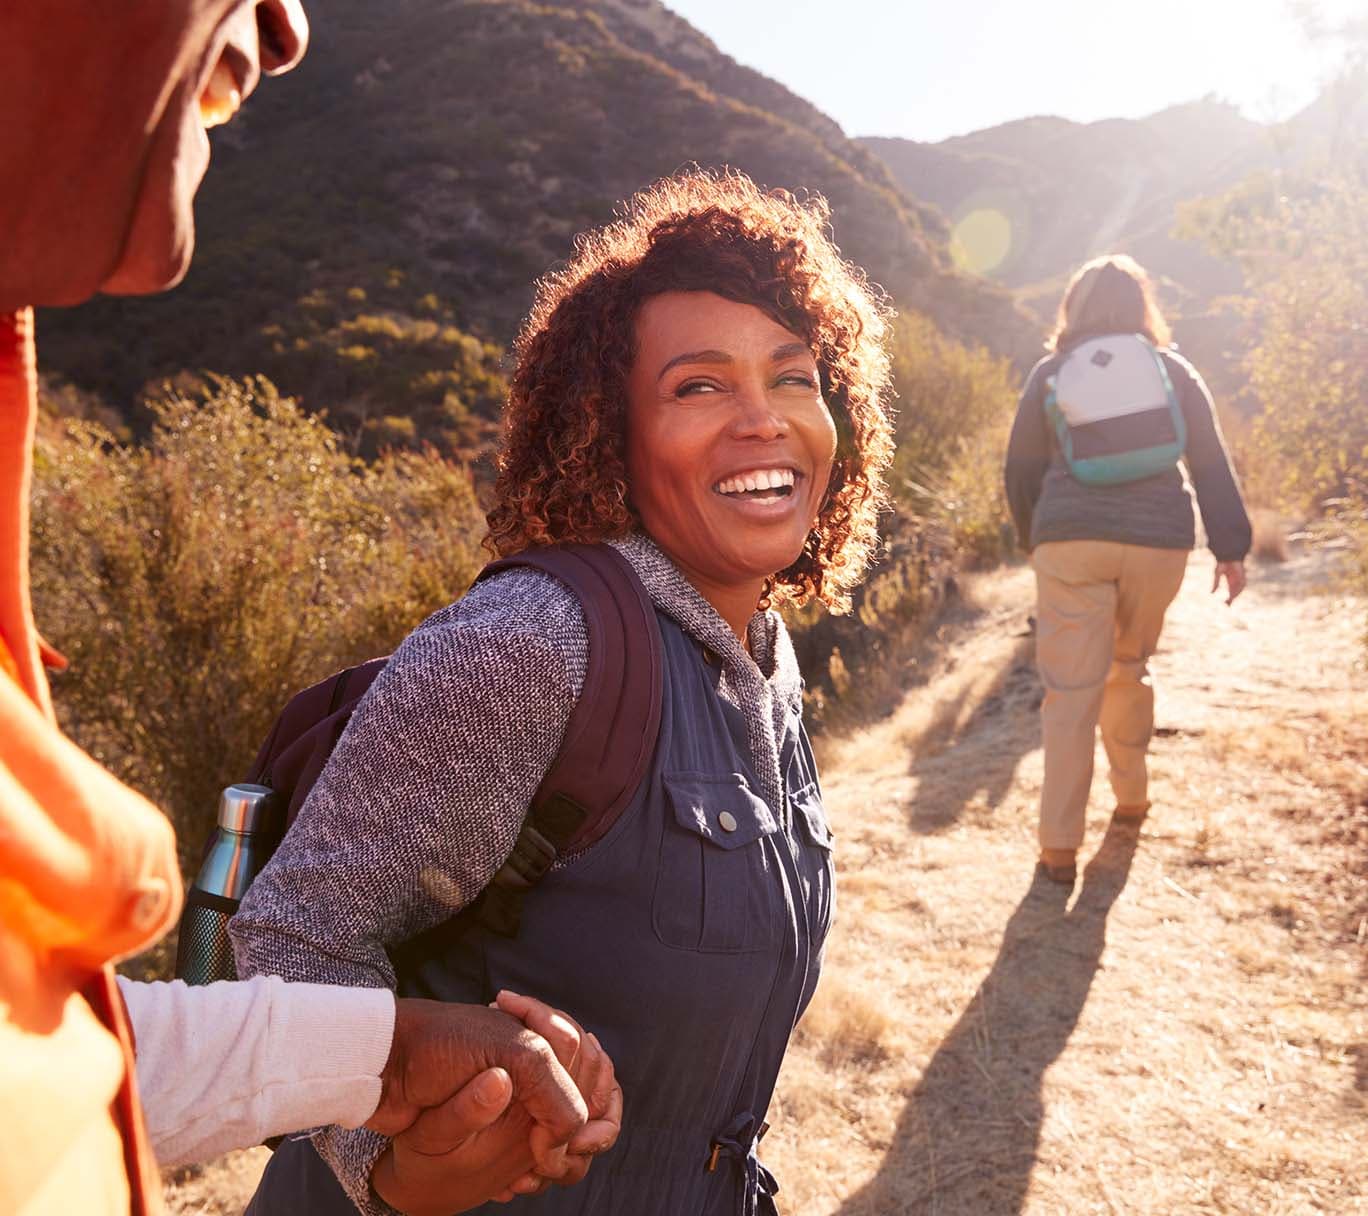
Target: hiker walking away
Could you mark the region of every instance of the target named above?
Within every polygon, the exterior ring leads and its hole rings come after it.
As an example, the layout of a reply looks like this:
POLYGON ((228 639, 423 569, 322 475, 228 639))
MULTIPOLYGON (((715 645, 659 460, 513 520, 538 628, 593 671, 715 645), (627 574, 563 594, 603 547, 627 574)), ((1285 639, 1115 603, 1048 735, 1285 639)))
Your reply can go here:
POLYGON ((1019 402, 1005 462, 1006 491, 1021 544, 1030 551, 1037 582, 1037 662, 1045 690, 1041 713, 1044 760, 1039 826, 1040 868, 1052 881, 1073 885, 1093 771, 1096 730, 1100 724, 1119 820, 1140 823, 1150 808, 1145 753, 1153 731, 1153 690, 1147 666, 1159 639, 1166 610, 1180 588, 1195 535, 1193 490, 1215 562, 1213 592, 1225 581, 1228 605, 1242 592, 1252 531, 1207 389, 1197 371, 1170 346, 1170 334, 1145 271, 1126 255, 1092 260, 1075 273, 1064 295, 1046 356, 1033 368, 1019 402))
POLYGON ((327 1120, 379 1128, 420 1149, 433 1193, 464 1196, 465 1207, 508 1189, 508 1173, 489 1170, 493 1151, 530 1148, 525 1109, 536 1119, 543 1169, 563 1172, 587 1117, 576 1077, 604 1078, 602 1052, 575 1024, 540 1005, 521 1006, 538 1034, 507 1015, 481 1008, 392 999, 390 993, 255 980, 190 991, 183 984, 116 984, 110 963, 149 946, 173 923, 181 899, 172 831, 164 817, 65 738, 56 725, 28 592, 28 504, 37 409, 32 306, 76 304, 99 291, 146 294, 175 284, 194 248, 192 201, 210 154, 205 127, 227 119, 263 76, 288 71, 303 54, 308 29, 298 0, 139 0, 93 5, 86 0, 19 0, 0 5, 0 448, 0 1096, 0 1211, 35 1216, 155 1213, 162 1209, 154 1148, 166 1162, 196 1159, 327 1120), (151 1119, 140 1112, 132 1052, 136 1036, 138 1076, 151 1119))
MULTIPOLYGON (((484 889, 510 854, 538 790, 591 690, 590 613, 558 577, 522 567, 500 570, 412 632, 368 690, 281 845, 231 921, 238 969, 304 980, 395 985, 474 1002, 513 986, 576 1013, 610 1051, 630 1102, 621 1140, 580 1187, 513 1202, 508 1211, 603 1216, 728 1216, 773 1213, 776 1183, 756 1154, 788 1036, 813 993, 833 909, 832 846, 802 715, 802 687, 791 642, 773 603, 818 600, 843 608, 877 541, 876 516, 891 450, 883 315, 860 275, 842 262, 826 235, 826 205, 762 191, 744 177, 692 173, 664 180, 632 199, 619 223, 581 239, 568 266, 543 280, 518 342, 490 523, 491 548, 505 556, 573 542, 623 558, 650 599, 628 636, 653 635, 662 665, 653 705, 660 716, 643 776, 615 823, 595 840, 560 856, 525 895, 513 937, 477 924, 409 967, 394 946, 440 926, 484 889)), ((315 1216, 380 1211, 371 1167, 384 1143, 367 1132, 334 1128, 276 1152, 249 1210, 253 1216, 315 1216)), ((596 721, 612 752, 642 741, 638 720, 596 721)))

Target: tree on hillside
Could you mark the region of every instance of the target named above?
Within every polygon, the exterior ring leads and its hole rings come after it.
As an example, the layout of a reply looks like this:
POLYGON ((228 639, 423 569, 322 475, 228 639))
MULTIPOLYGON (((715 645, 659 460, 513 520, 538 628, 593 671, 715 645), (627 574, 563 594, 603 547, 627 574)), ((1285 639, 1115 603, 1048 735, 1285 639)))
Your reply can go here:
POLYGON ((1315 510, 1323 501, 1348 495, 1368 476, 1368 66, 1359 57, 1345 71, 1323 98, 1326 144, 1311 167, 1253 178, 1225 196, 1190 205, 1182 218, 1185 230, 1239 261, 1247 281, 1242 306, 1253 323, 1256 340, 1246 359, 1250 390, 1259 406, 1250 435, 1250 481, 1257 495, 1295 511, 1315 510))

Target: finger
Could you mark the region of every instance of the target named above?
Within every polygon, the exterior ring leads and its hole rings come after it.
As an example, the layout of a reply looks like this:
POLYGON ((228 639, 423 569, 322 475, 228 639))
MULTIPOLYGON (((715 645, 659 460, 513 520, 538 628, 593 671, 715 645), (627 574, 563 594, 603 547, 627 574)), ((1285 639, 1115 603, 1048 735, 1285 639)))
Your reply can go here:
POLYGON ((503 1193, 511 1198, 524 1192, 516 1188, 525 1187, 529 1181, 534 1182, 541 1180, 535 1170, 530 1170, 511 1182, 503 1193))
POLYGON ((601 1115, 593 1119, 571 1139, 568 1149, 572 1161, 578 1156, 593 1156, 607 1151, 615 1145, 620 1134, 623 1117, 623 1092, 614 1075, 610 1079, 608 1091, 595 1099, 601 1103, 601 1115))
POLYGON ((584 1043, 585 1035, 580 1025, 567 1015, 536 999, 505 990, 498 994, 496 1005, 504 1012, 522 1021, 526 1026, 542 1036, 552 1047, 558 1059, 568 1072, 574 1075, 584 1043))
POLYGON ((595 1037, 586 1033, 583 1040, 578 1062, 572 1073, 576 1084, 587 1105, 587 1115, 591 1121, 601 1114, 602 1099, 596 1107, 595 1094, 605 1096, 613 1078, 612 1062, 595 1037))
POLYGON ((515 1195, 538 1195, 551 1184, 548 1179, 532 1174, 526 1174, 512 1183, 508 1189, 515 1195))
POLYGON ((565 1172, 568 1162, 568 1142, 573 1133, 563 1136, 555 1134, 539 1123, 534 1123, 528 1138, 528 1144, 533 1156, 537 1172, 545 1177, 553 1179, 558 1178, 565 1172))
POLYGON ((1219 563, 1215 569, 1213 575, 1213 580, 1211 591, 1214 594, 1219 588, 1222 572, 1219 563))
POLYGON ((569 1157, 566 1171, 561 1177, 555 1180, 556 1185, 563 1188, 573 1187, 582 1181, 587 1174, 593 1162, 592 1156, 573 1156, 569 1157))
POLYGON ((414 1152, 426 1155, 441 1155, 452 1151, 477 1132, 492 1125, 507 1109, 513 1097, 513 1084, 510 1075, 503 1068, 492 1068, 479 1074, 445 1102, 422 1113, 409 1128, 395 1137, 395 1142, 414 1152))
POLYGON ((586 1035, 574 1020, 536 999, 503 990, 496 999, 500 1010, 521 1020, 546 1046, 551 1059, 543 1061, 531 1052, 524 1057, 514 1078, 517 1098, 535 1123, 528 1141, 540 1174, 557 1178, 566 1170, 566 1143, 588 1120, 588 1110, 572 1072, 584 1049, 586 1035))
POLYGON ((591 1121, 572 1138, 568 1146, 568 1151, 572 1156, 583 1155, 595 1155, 605 1152, 616 1144, 621 1130, 623 1105, 621 1088, 616 1084, 603 1118, 591 1121))

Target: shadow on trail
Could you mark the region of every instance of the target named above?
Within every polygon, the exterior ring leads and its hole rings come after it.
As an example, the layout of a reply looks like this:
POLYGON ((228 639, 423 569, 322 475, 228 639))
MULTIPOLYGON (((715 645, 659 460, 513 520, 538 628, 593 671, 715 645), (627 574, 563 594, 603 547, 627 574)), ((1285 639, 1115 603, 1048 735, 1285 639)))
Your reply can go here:
POLYGON ((1064 1050, 1083 1010, 1104 949, 1107 915, 1127 881, 1138 838, 1137 828, 1113 823, 1083 875, 1082 887, 1074 906, 1066 911, 1067 892, 1038 875, 1009 920, 994 965, 945 1040, 939 1046, 907 1104, 878 1175, 840 1207, 838 1216, 1013 1216, 1021 1212, 1037 1154, 1044 1113, 1042 1077, 1064 1050))
POLYGON ((1020 758, 1039 746, 1038 712, 1042 692, 1034 666, 1034 637, 1022 635, 986 692, 967 687, 957 696, 938 707, 935 720, 923 733, 909 771, 923 792, 911 800, 909 824, 915 832, 929 834, 943 831, 961 819, 968 807, 977 803, 989 808, 999 807, 1012 785, 1020 758), (968 701, 981 698, 966 722, 957 725, 968 701))

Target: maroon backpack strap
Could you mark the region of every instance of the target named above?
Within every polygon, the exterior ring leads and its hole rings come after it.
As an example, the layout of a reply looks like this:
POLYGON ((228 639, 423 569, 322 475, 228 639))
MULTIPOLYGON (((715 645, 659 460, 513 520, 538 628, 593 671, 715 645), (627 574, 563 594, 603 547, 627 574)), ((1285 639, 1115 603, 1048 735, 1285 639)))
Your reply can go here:
POLYGON ((531 801, 534 816, 557 801, 568 801, 585 812, 582 824, 558 846, 560 852, 585 850, 604 836, 633 797, 650 763, 659 729, 663 678, 660 635, 653 603, 629 562, 612 546, 576 544, 532 550, 490 564, 480 578, 514 567, 535 568, 556 577, 577 596, 586 622, 589 654, 583 686, 556 758, 531 801))
POLYGON ((542 879, 557 857, 584 850, 607 834, 630 803, 650 765, 659 732, 663 691, 662 643, 653 603, 629 562, 611 546, 578 544, 534 549, 492 563, 479 575, 481 580, 511 568, 533 568, 554 577, 574 593, 582 609, 588 637, 588 661, 583 685, 556 757, 534 795, 510 857, 476 901, 456 915, 391 951, 403 984, 424 961, 442 953, 475 922, 502 936, 516 936, 524 895, 542 879))

